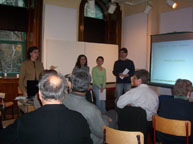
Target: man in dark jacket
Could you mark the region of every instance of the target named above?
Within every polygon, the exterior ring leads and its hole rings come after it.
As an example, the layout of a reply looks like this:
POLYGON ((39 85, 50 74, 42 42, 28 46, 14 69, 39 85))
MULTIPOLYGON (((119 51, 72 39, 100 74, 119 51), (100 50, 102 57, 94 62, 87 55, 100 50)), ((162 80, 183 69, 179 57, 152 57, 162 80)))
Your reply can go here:
POLYGON ((114 64, 113 73, 116 77, 116 99, 118 100, 119 97, 123 94, 129 90, 130 90, 131 86, 131 77, 133 76, 135 71, 135 67, 133 61, 132 61, 128 59, 127 60, 127 56, 128 52, 126 48, 121 48, 119 52, 120 52, 120 59, 115 62, 114 64))
MULTIPOLYGON (((188 80, 182 79, 178 79, 175 84, 174 88, 173 89, 173 96, 159 96, 160 105, 159 108, 158 115, 162 117, 170 119, 183 120, 189 120, 193 125, 193 103, 191 102, 189 102, 189 98, 192 91, 192 83, 188 80)), ((168 135, 158 132, 157 133, 158 140, 162 141, 163 144, 182 144, 186 143, 186 137, 180 137, 168 135)), ((189 139, 189 143, 193 143, 193 137, 192 130, 193 132, 193 127, 191 127, 191 135, 189 139)))
POLYGON ((39 83, 39 97, 41 101, 43 106, 33 112, 26 114, 15 121, 13 125, 11 125, 5 129, 0 133, 0 143, 3 144, 17 143, 22 144, 91 144, 92 142, 90 136, 90 132, 89 127, 84 117, 78 112, 72 111, 67 108, 62 104, 62 100, 64 96, 65 84, 64 80, 62 76, 58 74, 49 73, 44 75, 41 79, 39 83))

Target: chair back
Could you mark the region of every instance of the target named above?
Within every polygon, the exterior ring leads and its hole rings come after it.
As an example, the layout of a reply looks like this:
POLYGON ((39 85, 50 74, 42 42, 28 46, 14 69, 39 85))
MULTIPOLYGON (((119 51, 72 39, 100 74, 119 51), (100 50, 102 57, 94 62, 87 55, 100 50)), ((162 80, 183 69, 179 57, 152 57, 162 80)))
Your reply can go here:
POLYGON ((103 126, 103 137, 104 139, 103 144, 144 144, 144 136, 142 132, 134 132, 122 131, 113 129, 106 126, 103 126))
POLYGON ((119 130, 128 131, 139 131, 143 133, 145 138, 146 138, 147 134, 147 129, 148 125, 147 127, 146 111, 140 107, 137 107, 127 106, 122 109, 117 108, 118 118, 118 128, 119 130))
POLYGON ((157 131, 167 134, 177 136, 186 136, 186 143, 188 144, 189 142, 189 137, 191 134, 191 122, 187 120, 177 120, 164 118, 157 115, 154 115, 153 118, 154 135, 154 144, 156 144, 156 131, 157 131))

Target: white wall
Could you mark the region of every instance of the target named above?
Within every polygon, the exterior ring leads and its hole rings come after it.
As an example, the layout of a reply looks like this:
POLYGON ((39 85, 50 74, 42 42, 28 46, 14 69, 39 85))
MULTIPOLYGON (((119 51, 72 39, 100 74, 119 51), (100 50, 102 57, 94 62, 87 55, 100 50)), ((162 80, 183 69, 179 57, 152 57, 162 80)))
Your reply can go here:
POLYGON ((193 8, 191 7, 187 8, 185 8, 178 10, 176 10, 169 12, 162 13, 160 17, 160 33, 165 33, 176 32, 191 31, 193 28, 193 8))
POLYGON ((64 75, 71 73, 75 65, 78 55, 83 54, 87 55, 88 65, 90 68, 90 74, 91 72, 93 67, 96 66, 96 59, 99 55, 104 57, 104 62, 103 66, 106 68, 107 82, 115 82, 115 77, 112 73, 114 63, 117 59, 118 55, 118 45, 102 44, 95 43, 81 42, 66 41, 60 40, 55 40, 51 39, 53 40, 47 40, 46 44, 47 44, 46 62, 44 66, 49 67, 52 65, 58 66, 57 71, 63 74, 64 75))
MULTIPOLYGON (((46 63, 46 56, 45 56, 47 52, 46 53, 47 48, 46 41, 49 39, 61 40, 70 41, 76 41, 77 27, 77 10, 72 8, 66 8, 58 6, 53 5, 45 4, 44 9, 44 27, 43 36, 44 40, 43 45, 43 63, 46 63)), ((47 67, 45 66, 45 68, 49 68, 47 67)))
POLYGON ((147 15, 143 13, 141 13, 139 14, 132 15, 130 16, 124 17, 123 26, 123 38, 124 36, 123 43, 123 47, 126 47, 128 50, 128 58, 132 60, 134 62, 136 69, 146 69, 147 53, 147 15))

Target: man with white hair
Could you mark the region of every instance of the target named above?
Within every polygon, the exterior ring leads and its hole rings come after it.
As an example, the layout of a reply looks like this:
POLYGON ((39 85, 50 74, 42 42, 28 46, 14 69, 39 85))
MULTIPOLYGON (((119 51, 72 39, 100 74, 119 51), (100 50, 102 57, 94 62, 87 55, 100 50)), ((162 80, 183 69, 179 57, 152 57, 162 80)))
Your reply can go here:
POLYGON ((15 121, 13 125, 11 125, 5 129, 0 133, 0 140, 1 144, 17 143, 22 144, 81 144, 92 144, 92 140, 90 138, 90 131, 87 123, 84 117, 79 113, 72 111, 65 107, 62 103, 63 97, 64 99, 65 82, 62 76, 58 74, 50 73, 46 73, 48 74, 43 75, 39 83, 39 97, 41 102, 43 106, 40 108, 19 118, 15 121))

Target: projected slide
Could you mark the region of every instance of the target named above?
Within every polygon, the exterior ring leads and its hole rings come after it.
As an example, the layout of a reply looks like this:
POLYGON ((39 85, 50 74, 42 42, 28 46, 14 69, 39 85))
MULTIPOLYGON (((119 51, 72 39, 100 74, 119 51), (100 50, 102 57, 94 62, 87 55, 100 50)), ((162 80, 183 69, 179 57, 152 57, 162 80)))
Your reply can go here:
POLYGON ((173 85, 178 78, 185 79, 187 79, 193 82, 193 40, 181 40, 177 41, 172 41, 158 42, 154 42, 152 43, 151 62, 151 76, 150 81, 153 83, 169 84, 173 85))

